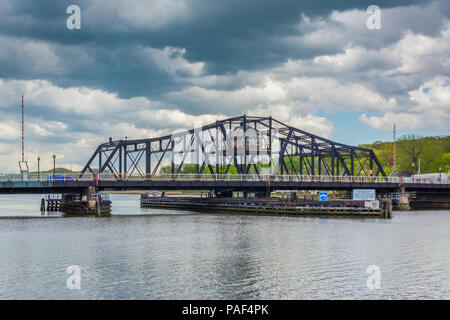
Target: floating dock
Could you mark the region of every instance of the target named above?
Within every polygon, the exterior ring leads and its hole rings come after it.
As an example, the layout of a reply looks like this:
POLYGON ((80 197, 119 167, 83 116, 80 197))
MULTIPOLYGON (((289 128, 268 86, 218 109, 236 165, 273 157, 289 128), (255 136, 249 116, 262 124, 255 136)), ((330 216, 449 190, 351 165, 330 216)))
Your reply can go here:
POLYGON ((187 209, 207 211, 225 211, 255 213, 288 215, 311 216, 361 217, 384 218, 392 218, 392 204, 391 200, 375 201, 336 200, 328 201, 289 201, 285 199, 273 198, 263 198, 259 199, 243 198, 219 198, 173 197, 159 197, 146 194, 142 194, 140 202, 142 208, 164 208, 187 209))

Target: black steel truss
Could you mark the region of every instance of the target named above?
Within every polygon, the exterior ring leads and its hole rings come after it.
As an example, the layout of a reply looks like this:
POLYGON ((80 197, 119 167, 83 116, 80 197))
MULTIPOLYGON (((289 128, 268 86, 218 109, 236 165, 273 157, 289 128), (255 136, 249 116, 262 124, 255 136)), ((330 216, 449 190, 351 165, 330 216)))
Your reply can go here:
POLYGON ((195 173, 222 174, 232 173, 245 174, 280 174, 344 176, 342 175, 386 176, 384 171, 373 150, 351 146, 329 140, 287 125, 271 117, 254 117, 245 115, 220 121, 197 128, 156 138, 111 141, 100 144, 83 169, 82 174, 92 172, 113 174, 117 179, 126 179, 132 176, 138 175, 144 178, 150 178, 162 172, 169 174, 176 178, 188 166, 195 166, 195 173))

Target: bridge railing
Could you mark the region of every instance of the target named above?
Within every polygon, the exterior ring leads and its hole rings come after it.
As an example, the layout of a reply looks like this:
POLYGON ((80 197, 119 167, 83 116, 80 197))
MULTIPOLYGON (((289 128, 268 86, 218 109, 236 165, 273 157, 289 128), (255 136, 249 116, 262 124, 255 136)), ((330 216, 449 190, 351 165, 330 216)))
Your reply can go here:
POLYGON ((246 174, 181 174, 177 175, 167 174, 161 174, 154 176, 144 177, 140 175, 135 175, 131 176, 110 174, 103 173, 94 178, 100 181, 112 181, 117 180, 140 181, 148 180, 159 181, 238 181, 273 182, 330 182, 353 183, 399 183, 399 177, 375 177, 353 176, 329 176, 323 175, 319 176, 303 175, 268 175, 246 174))
POLYGON ((62 182, 71 181, 80 181, 80 174, 76 173, 59 173, 55 174, 41 173, 31 173, 19 174, 15 173, 11 174, 0 174, 0 182, 44 182, 46 181, 51 182, 58 181, 62 182))
POLYGON ((181 181, 245 181, 264 182, 268 184, 272 182, 326 182, 349 183, 403 183, 438 184, 448 184, 448 179, 431 179, 392 177, 353 176, 305 175, 269 175, 265 174, 261 175, 253 174, 180 174, 176 175, 168 174, 160 174, 153 176, 131 175, 106 173, 96 174, 83 174, 68 172, 69 173, 45 174, 30 173, 26 175, 20 174, 0 174, 0 183, 11 182, 59 182, 82 181, 181 181))
POLYGON ((405 183, 427 184, 448 184, 450 181, 449 176, 446 172, 445 174, 436 175, 431 177, 413 177, 415 176, 410 177, 406 177, 402 178, 402 182, 405 183))

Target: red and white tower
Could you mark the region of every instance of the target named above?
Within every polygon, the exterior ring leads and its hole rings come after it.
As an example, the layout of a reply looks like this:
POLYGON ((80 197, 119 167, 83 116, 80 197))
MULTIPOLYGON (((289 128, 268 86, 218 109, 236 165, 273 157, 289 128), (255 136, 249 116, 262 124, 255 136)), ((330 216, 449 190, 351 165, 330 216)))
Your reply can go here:
POLYGON ((22 128, 21 132, 22 134, 22 156, 21 161, 24 162, 24 108, 23 97, 23 93, 22 95, 22 122, 21 120, 22 128))
POLYGON ((23 175, 24 178, 28 173, 29 170, 28 165, 26 160, 25 162, 24 151, 24 104, 23 95, 22 93, 21 118, 21 161, 19 161, 19 167, 20 171, 23 175))

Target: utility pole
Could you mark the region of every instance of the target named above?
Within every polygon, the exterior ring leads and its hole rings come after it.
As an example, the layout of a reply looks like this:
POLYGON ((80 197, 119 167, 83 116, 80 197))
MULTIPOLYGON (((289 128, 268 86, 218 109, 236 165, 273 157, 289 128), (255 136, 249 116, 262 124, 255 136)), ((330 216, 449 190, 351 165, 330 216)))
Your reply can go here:
POLYGON ((29 170, 28 165, 26 160, 25 162, 24 151, 24 103, 23 94, 22 94, 21 115, 21 159, 19 162, 19 167, 22 178, 24 181, 28 180, 28 174, 29 170))
POLYGON ((37 166, 38 178, 40 182, 40 156, 38 156, 37 161, 37 166))

